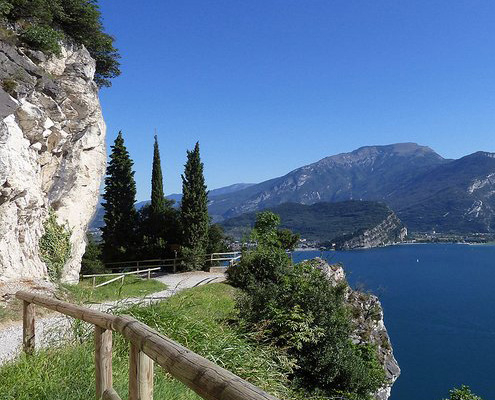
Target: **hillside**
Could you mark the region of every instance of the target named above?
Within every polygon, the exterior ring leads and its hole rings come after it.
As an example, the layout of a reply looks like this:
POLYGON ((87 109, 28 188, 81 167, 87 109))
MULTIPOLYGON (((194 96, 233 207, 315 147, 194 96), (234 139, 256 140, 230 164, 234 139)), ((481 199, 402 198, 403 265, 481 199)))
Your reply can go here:
MULTIPOLYGON (((286 203, 268 209, 281 216, 281 227, 289 229, 299 234, 305 239, 320 241, 331 241, 339 237, 350 235, 374 228, 385 220, 393 213, 385 204, 376 202, 362 201, 347 201, 335 203, 322 202, 311 205, 304 205, 296 203, 286 203)), ((256 217, 256 212, 250 212, 227 220, 222 223, 229 235, 239 238, 253 227, 256 217)))
POLYGON ((266 181, 231 194, 211 197, 210 212, 216 220, 233 218, 243 213, 274 207, 287 202, 306 204, 322 202, 335 202, 357 199, 383 202, 392 208, 406 225, 415 231, 474 232, 495 232, 495 199, 492 195, 495 191, 495 154, 480 152, 455 160, 444 159, 430 148, 412 143, 402 143, 385 146, 366 146, 354 151, 325 158, 317 162, 297 169, 281 177, 266 181))

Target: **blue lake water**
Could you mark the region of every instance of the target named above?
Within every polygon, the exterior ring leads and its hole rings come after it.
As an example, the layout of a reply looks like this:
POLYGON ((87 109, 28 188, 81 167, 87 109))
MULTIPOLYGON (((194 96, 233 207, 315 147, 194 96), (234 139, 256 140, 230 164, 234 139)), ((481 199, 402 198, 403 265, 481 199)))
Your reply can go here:
POLYGON ((320 256, 332 262, 343 262, 351 286, 361 285, 380 297, 384 311, 385 323, 392 341, 394 352, 402 371, 392 390, 391 400, 440 400, 448 397, 448 389, 465 383, 477 394, 487 400, 495 399, 495 246, 475 246, 450 244, 395 245, 383 248, 343 252, 294 252, 294 261, 320 256))

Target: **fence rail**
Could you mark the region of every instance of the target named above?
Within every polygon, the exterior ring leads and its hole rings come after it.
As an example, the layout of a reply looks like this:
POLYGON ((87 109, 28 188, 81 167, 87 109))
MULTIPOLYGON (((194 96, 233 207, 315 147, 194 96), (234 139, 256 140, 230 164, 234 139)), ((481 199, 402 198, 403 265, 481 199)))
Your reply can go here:
POLYGON ((193 390, 201 397, 208 400, 279 400, 241 378, 157 332, 148 326, 129 316, 116 316, 26 291, 18 291, 15 297, 23 301, 23 349, 28 354, 32 354, 35 347, 35 304, 95 325, 95 383, 97 399, 121 400, 113 388, 112 375, 112 335, 114 331, 120 333, 130 342, 129 357, 129 400, 153 400, 153 367, 155 362, 171 375, 193 390))
MULTIPOLYGON (((121 270, 119 271, 135 269, 137 272, 147 268, 158 267, 163 268, 172 266, 174 274, 181 262, 186 261, 184 258, 170 258, 168 259, 156 259, 140 260, 105 263, 105 267, 111 270, 121 270)), ((218 262, 227 262, 229 266, 235 265, 241 260, 241 252, 226 252, 222 253, 217 253, 207 254, 205 257, 205 262, 210 263, 213 267, 213 263, 218 262)), ((83 275, 82 278, 88 277, 87 275, 83 275)), ((103 276, 103 274, 99 274, 98 276, 103 276)))

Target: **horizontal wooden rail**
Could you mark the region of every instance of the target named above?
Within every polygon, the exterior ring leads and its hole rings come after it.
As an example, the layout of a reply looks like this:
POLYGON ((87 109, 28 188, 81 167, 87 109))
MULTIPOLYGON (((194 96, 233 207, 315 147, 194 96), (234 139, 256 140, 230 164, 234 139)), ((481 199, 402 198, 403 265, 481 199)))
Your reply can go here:
POLYGON ((95 325, 95 361, 97 365, 96 386, 102 393, 97 393, 98 398, 116 400, 120 399, 111 386, 111 358, 109 354, 111 347, 111 336, 105 331, 115 331, 120 333, 131 343, 130 356, 130 366, 129 399, 152 400, 152 363, 148 358, 159 364, 167 372, 193 390, 201 397, 208 400, 278 400, 272 396, 248 382, 157 332, 148 326, 129 316, 117 316, 25 291, 17 291, 16 298, 24 301, 24 350, 28 353, 33 351, 35 336, 33 303, 95 325))
POLYGON ((81 275, 82 278, 104 277, 107 276, 117 276, 128 275, 137 274, 155 271, 160 270, 160 267, 152 267, 154 268, 142 269, 144 270, 126 272, 118 273, 109 273, 95 274, 81 275))

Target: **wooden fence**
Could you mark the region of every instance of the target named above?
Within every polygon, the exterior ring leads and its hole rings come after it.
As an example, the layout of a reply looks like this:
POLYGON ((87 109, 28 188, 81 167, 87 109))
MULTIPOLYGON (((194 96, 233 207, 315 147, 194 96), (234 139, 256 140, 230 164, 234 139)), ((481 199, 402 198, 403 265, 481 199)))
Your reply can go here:
MULTIPOLYGON (((151 259, 147 260, 125 261, 105 263, 105 267, 110 270, 115 271, 134 270, 138 271, 149 268, 156 267, 166 268, 167 267, 172 267, 174 274, 177 270, 177 268, 184 259, 185 258, 172 258, 168 259, 151 259)), ((217 253, 207 254, 204 260, 212 266, 216 263, 225 263, 230 266, 235 265, 241 260, 241 252, 228 252, 224 253, 217 253)))
POLYGON ((96 393, 97 399, 112 400, 121 400, 113 388, 112 379, 112 331, 119 332, 130 342, 129 357, 129 400, 153 400, 153 370, 155 362, 171 375, 193 390, 203 399, 214 400, 279 400, 239 377, 155 331, 146 325, 129 316, 116 316, 29 292, 19 290, 15 296, 23 302, 23 349, 28 354, 32 354, 35 347, 35 304, 95 325, 94 326, 96 393))

